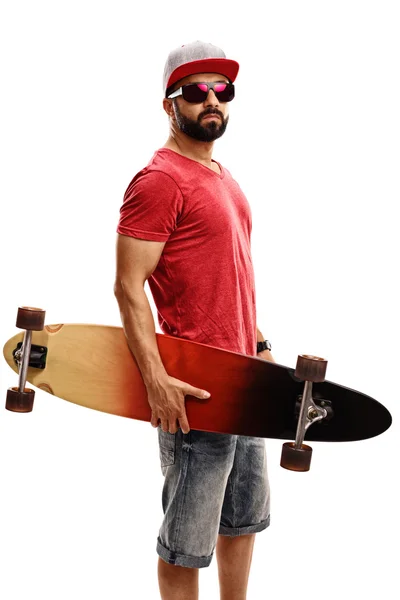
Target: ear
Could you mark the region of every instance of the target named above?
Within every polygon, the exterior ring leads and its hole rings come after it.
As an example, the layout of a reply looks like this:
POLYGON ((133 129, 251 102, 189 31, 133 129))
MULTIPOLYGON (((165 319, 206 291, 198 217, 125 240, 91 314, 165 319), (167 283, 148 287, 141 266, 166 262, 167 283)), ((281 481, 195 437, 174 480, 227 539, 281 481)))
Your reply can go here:
POLYGON ((163 108, 164 110, 170 118, 174 118, 175 116, 173 108, 173 103, 171 99, 164 98, 163 101, 163 108))

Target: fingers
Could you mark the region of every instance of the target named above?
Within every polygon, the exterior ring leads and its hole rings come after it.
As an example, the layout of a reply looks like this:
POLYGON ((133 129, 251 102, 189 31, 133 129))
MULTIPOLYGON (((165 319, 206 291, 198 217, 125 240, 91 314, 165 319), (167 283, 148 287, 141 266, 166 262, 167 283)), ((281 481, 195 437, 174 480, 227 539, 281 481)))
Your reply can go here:
MULTIPOLYGON (((200 399, 205 399, 210 397, 212 395, 208 391, 188 385, 187 386, 185 391, 185 395, 190 395, 200 399)), ((180 427, 183 433, 185 434, 189 433, 190 429, 189 423, 187 418, 186 411, 178 418, 180 427)))
POLYGON ((170 431, 168 433, 175 434, 180 427, 183 433, 185 434, 189 433, 190 429, 189 423, 187 418, 186 413, 173 421, 169 421, 166 419, 162 419, 162 420, 155 418, 153 414, 151 420, 151 425, 156 428, 158 427, 160 420, 161 422, 161 427, 164 432, 170 431))
POLYGON ((160 423, 163 430, 165 432, 169 431, 171 433, 175 433, 177 429, 176 427, 174 432, 172 422, 170 423, 167 418, 158 418, 152 411, 151 419, 150 421, 152 426, 157 429, 160 423))
POLYGON ((190 395, 196 398, 203 399, 210 398, 211 394, 207 391, 173 378, 169 378, 173 385, 172 390, 175 394, 175 398, 171 393, 171 389, 166 388, 171 395, 172 401, 166 402, 164 398, 163 403, 149 402, 152 407, 152 411, 150 423, 156 429, 161 421, 161 427, 164 432, 168 432, 172 434, 176 433, 180 427, 184 434, 189 433, 190 428, 185 409, 185 396, 190 395))
POLYGON ((185 395, 189 394, 200 399, 210 398, 210 393, 206 391, 199 388, 195 388, 195 387, 189 385, 187 388, 185 395))
MULTIPOLYGON (((167 418, 162 419, 158 418, 152 412, 151 420, 151 424, 154 428, 158 428, 159 424, 161 424, 161 427, 164 432, 168 432, 172 434, 176 433, 180 427, 179 422, 179 418, 174 420, 172 419, 170 420, 167 418)), ((188 428, 187 418, 185 416, 185 420, 188 428)))
POLYGON ((179 423, 177 419, 173 420, 172 419, 169 423, 169 431, 171 434, 175 434, 178 431, 179 427, 179 423))
POLYGON ((186 414, 179 419, 179 424, 182 431, 185 434, 189 433, 190 429, 189 423, 187 418, 186 414))

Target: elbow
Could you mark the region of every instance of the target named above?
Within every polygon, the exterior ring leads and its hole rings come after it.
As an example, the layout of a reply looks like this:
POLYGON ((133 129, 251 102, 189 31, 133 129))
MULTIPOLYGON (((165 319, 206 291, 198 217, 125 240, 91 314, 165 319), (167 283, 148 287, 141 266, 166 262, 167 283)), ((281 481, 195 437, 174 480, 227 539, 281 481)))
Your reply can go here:
POLYGON ((121 305, 124 295, 124 288, 122 284, 122 281, 118 278, 117 278, 114 283, 114 295, 119 305, 121 305))
POLYGON ((139 283, 132 283, 132 281, 127 282, 123 278, 117 277, 114 283, 114 294, 120 307, 127 302, 131 303, 139 297, 141 297, 144 292, 144 285, 140 285, 139 283))

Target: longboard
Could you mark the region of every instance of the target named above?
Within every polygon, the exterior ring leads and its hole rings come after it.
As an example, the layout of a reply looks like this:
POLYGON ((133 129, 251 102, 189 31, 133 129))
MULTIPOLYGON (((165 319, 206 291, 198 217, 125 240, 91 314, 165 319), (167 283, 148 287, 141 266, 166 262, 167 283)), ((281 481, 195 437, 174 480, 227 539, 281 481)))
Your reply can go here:
MULTIPOLYGON (((295 440, 301 398, 305 384, 297 378, 293 368, 195 342, 157 333, 157 342, 162 360, 168 374, 211 393, 211 398, 204 400, 186 396, 186 410, 191 428, 205 431, 290 440, 295 440)), ((147 400, 147 392, 134 357, 130 351, 122 327, 81 324, 45 325, 43 331, 32 331, 31 365, 27 370, 27 381, 45 392, 87 408, 142 421, 150 421, 151 412, 147 400)), ((328 417, 310 426, 305 435, 306 440, 337 442, 362 440, 379 435, 389 428, 392 421, 390 413, 381 403, 367 395, 329 381, 313 384, 313 399, 318 405, 327 407, 328 417)), ((15 350, 23 342, 24 333, 19 333, 6 342, 3 350, 6 361, 14 371, 19 372, 14 356, 15 350)))

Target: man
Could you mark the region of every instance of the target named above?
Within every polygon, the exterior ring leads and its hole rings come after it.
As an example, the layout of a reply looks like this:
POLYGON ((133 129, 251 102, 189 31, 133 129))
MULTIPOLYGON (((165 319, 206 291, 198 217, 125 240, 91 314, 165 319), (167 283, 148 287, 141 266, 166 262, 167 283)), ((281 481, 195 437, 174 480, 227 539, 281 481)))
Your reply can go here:
POLYGON ((165 477, 162 499, 164 516, 157 543, 159 586, 162 600, 198 600, 198 569, 209 565, 216 547, 221 600, 245 600, 255 534, 269 526, 269 491, 264 440, 190 430, 185 410, 185 394, 201 398, 209 396, 208 392, 169 376, 164 369, 157 347, 154 322, 144 286, 147 279, 156 305, 160 327, 165 333, 241 353, 272 360, 269 343, 265 341, 256 324, 254 276, 250 252, 251 214, 247 200, 227 169, 212 158, 214 141, 223 134, 228 123, 228 103, 234 98, 234 84, 240 65, 226 58, 224 52, 215 46, 198 41, 171 51, 165 66, 163 88, 164 94, 163 107, 170 120, 170 135, 164 147, 157 151, 148 165, 134 177, 125 194, 118 227, 116 293, 127 341, 142 373, 152 411, 151 425, 158 428, 162 472, 165 477))

